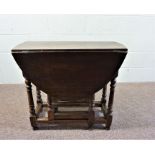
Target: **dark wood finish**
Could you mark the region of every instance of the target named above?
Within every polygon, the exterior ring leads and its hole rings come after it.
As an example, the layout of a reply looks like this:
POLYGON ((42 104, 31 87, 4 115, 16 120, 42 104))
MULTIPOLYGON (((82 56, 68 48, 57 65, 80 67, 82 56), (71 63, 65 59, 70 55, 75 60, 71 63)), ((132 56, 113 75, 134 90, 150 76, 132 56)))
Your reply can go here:
POLYGON ((113 104, 116 79, 119 69, 123 62, 126 56, 127 52, 127 48, 121 44, 116 42, 26 42, 17 46, 12 50, 12 54, 17 63, 21 69, 25 78, 26 78, 25 82, 27 89, 28 98, 30 111, 30 119, 33 129, 37 129, 37 128, 42 126, 42 123, 48 125, 48 124, 63 123, 84 122, 88 124, 89 128, 93 126, 93 124, 104 124, 106 129, 110 129, 112 121, 112 108, 113 104), (36 89, 37 103, 35 109, 32 93, 31 82, 37 87, 36 89), (102 95, 101 101, 99 102, 94 101, 94 94, 101 89, 103 90, 102 95), (110 91, 108 104, 106 100, 107 92, 107 84, 111 81, 110 87, 110 91), (47 94, 47 105, 42 100, 41 95, 41 91, 47 94), (88 108, 88 111, 76 111, 76 107, 81 108, 88 108), (65 107, 68 107, 68 112, 60 109, 65 107), (75 107, 75 111, 70 110, 71 107, 75 107), (98 115, 99 112, 103 115, 98 115))
POLYGON ((105 116, 107 112, 106 101, 107 103, 106 99, 107 87, 107 86, 106 84, 102 90, 102 95, 101 102, 101 106, 104 116, 105 116))
POLYGON ((66 102, 57 102, 59 103, 55 103, 53 104, 59 107, 77 107, 75 106, 79 107, 78 106, 84 107, 88 107, 88 103, 80 102, 82 103, 77 103, 71 102, 73 103, 69 102, 70 103, 66 102))
POLYGON ((55 113, 55 119, 58 120, 64 120, 68 119, 77 120, 82 120, 83 119, 88 120, 89 115, 88 117, 88 111, 64 111, 66 112, 61 112, 55 113))
POLYGON ((49 109, 48 112, 48 120, 54 120, 55 115, 54 117, 54 111, 52 103, 52 97, 49 95, 47 95, 47 101, 49 109))
POLYGON ((34 130, 35 129, 37 128, 36 121, 36 116, 34 104, 32 92, 32 86, 30 81, 26 79, 25 78, 25 82, 27 90, 28 99, 29 105, 30 119, 31 124, 34 130))
POLYGON ((89 103, 88 116, 88 127, 91 128, 93 126, 95 118, 95 114, 93 108, 93 100, 90 100, 89 103))
POLYGON ((15 59, 17 59, 18 64, 22 68, 24 76, 29 78, 32 83, 33 83, 50 96, 64 100, 77 100, 91 96, 96 92, 100 90, 107 82, 111 80, 115 73, 118 69, 122 60, 121 57, 126 55, 121 53, 109 52, 96 52, 86 53, 82 52, 76 53, 72 52, 64 53, 57 53, 53 54, 51 51, 46 53, 33 53, 27 54, 19 53, 14 53, 15 59), (39 69, 43 67, 45 69, 39 69), (63 58, 67 57, 67 59, 63 58), (31 72, 28 71, 31 70, 31 72))
POLYGON ((36 87, 36 92, 37 100, 37 104, 41 104, 42 106, 43 103, 41 95, 41 91, 37 88, 36 87))
MULTIPOLYGON (((60 120, 62 119, 56 119, 51 121, 47 119, 49 118, 38 118, 36 122, 37 123, 41 124, 39 125, 44 124, 48 124, 46 125, 53 124, 57 123, 55 124, 59 123, 58 124, 60 123, 61 124, 65 124, 80 123, 86 123, 89 121, 85 119, 73 119, 75 120, 69 119, 64 119, 60 120)), ((103 117, 98 117, 100 118, 96 118, 94 121, 95 124, 102 124, 106 123, 106 119, 103 117)))
POLYGON ((107 118, 106 129, 108 129, 109 130, 111 125, 113 116, 112 115, 112 109, 113 105, 114 95, 116 83, 116 78, 115 78, 111 80, 110 88, 110 92, 108 106, 106 117, 107 118))
POLYGON ((41 95, 41 91, 36 87, 36 94, 37 102, 36 100, 37 104, 35 109, 36 115, 37 118, 39 114, 42 110, 43 103, 41 95))
POLYGON ((40 118, 35 122, 42 125, 43 124, 48 124, 46 125, 53 124, 60 124, 58 123, 62 124, 66 124, 79 123, 87 123, 88 121, 83 119, 81 120, 77 119, 77 120, 68 119, 67 121, 67 119, 63 120, 56 120, 56 119, 51 121, 46 118, 40 118))

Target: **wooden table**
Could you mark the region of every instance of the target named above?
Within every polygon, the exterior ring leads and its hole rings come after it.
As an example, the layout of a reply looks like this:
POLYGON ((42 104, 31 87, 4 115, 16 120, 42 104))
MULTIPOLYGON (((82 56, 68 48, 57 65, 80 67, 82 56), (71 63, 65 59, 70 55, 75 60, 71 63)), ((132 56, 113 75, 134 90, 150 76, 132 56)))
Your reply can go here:
POLYGON ((21 69, 22 70, 26 85, 29 104, 30 112, 30 121, 33 128, 34 129, 42 128, 44 126, 49 126, 55 124, 63 124, 77 122, 84 123, 88 123, 88 127, 90 127, 94 124, 104 124, 104 129, 110 129, 112 121, 112 108, 114 97, 114 90, 119 69, 125 59, 127 52, 127 48, 122 44, 115 42, 74 42, 70 41, 66 42, 42 42, 25 42, 16 46, 16 47, 12 49, 12 54, 15 60, 21 69), (103 90, 101 101, 99 102, 94 101, 94 94, 101 89, 103 90), (37 98, 37 102, 35 105, 34 103, 31 83, 36 86, 37 98), (110 81, 110 88, 109 99, 107 102, 106 95, 107 85, 110 81), (42 102, 41 91, 47 94, 47 102, 42 102), (69 110, 73 107, 74 110, 69 110), (80 108, 80 110, 76 110, 80 108))

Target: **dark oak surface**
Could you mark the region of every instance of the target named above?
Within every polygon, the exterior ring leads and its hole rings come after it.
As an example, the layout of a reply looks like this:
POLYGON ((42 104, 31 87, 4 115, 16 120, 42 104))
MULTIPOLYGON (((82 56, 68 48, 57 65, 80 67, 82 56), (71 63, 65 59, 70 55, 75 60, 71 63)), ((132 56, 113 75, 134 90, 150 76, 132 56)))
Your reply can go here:
POLYGON ((104 42, 98 41, 94 42, 90 41, 82 41, 84 42, 76 41, 57 41, 53 42, 41 41, 27 41, 29 42, 25 42, 18 45, 16 47, 12 49, 13 52, 18 51, 24 52, 25 51, 31 52, 32 51, 48 51, 48 50, 52 52, 55 51, 61 51, 61 50, 65 51, 69 51, 71 50, 73 52, 75 50, 81 51, 86 50, 84 51, 101 50, 102 52, 105 51, 109 50, 122 51, 127 51, 127 48, 122 44, 115 42, 104 42))
POLYGON ((35 130, 38 126, 37 123, 43 122, 48 124, 49 123, 59 122, 59 120, 64 120, 69 121, 70 119, 77 120, 81 119, 85 120, 87 118, 89 128, 96 122, 105 123, 105 128, 109 130, 111 125, 112 119, 112 109, 114 97, 114 91, 116 82, 115 80, 118 74, 119 69, 123 62, 126 56, 127 52, 127 48, 123 45, 119 43, 115 42, 72 42, 74 41, 66 42, 57 42, 25 42, 16 46, 16 47, 12 49, 12 54, 17 63, 21 69, 26 80, 26 83, 28 95, 30 110, 30 120, 33 127, 35 130), (77 106, 75 107, 86 105, 88 109, 87 113, 79 113, 78 116, 74 115, 74 112, 68 114, 64 116, 63 112, 59 113, 59 108, 60 104, 67 107, 77 106), (95 114, 94 107, 99 107, 94 102, 94 94, 101 89, 103 89, 102 99, 99 106, 105 118, 102 119, 102 117, 96 118, 95 114), (31 81, 37 88, 37 106, 35 110, 32 94, 31 86, 31 81), (47 106, 43 105, 43 102, 41 98, 41 90, 47 94, 47 106), (48 118, 43 119, 39 118, 40 112, 44 111, 45 108, 48 112, 48 118), (106 89, 108 82, 111 82, 109 100, 106 100, 106 89))

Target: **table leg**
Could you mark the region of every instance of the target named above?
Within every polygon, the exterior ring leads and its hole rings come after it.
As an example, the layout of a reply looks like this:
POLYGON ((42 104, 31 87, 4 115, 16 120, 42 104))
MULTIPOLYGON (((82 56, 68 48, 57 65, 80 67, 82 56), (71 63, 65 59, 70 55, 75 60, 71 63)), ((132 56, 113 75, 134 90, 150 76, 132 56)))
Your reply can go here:
POLYGON ((116 83, 116 77, 111 80, 110 89, 110 93, 109 97, 108 106, 106 117, 107 121, 106 125, 106 129, 109 130, 112 122, 112 110, 114 98, 114 95, 116 83))
POLYGON ((26 79, 25 78, 25 82, 27 91, 29 106, 30 117, 31 127, 32 125, 33 129, 37 129, 36 120, 36 116, 34 104, 32 92, 32 86, 30 81, 26 79))
POLYGON ((91 98, 89 101, 89 105, 88 118, 88 128, 91 128, 93 126, 95 119, 95 113, 93 109, 93 101, 91 98))
POLYGON ((52 103, 52 99, 50 95, 47 95, 47 101, 49 106, 48 115, 48 120, 53 120, 54 118, 54 112, 52 103))
POLYGON ((43 103, 41 95, 41 91, 36 87, 36 92, 37 100, 37 104, 41 104, 42 106, 43 103))
POLYGON ((101 108, 103 112, 104 116, 106 116, 107 111, 106 102, 108 101, 106 101, 107 87, 107 83, 102 90, 102 94, 101 103, 101 108))

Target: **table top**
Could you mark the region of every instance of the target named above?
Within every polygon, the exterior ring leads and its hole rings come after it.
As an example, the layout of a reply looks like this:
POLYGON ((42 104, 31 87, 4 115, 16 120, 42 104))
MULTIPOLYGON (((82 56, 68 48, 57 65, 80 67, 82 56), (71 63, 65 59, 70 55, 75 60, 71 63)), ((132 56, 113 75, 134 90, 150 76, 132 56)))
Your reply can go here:
POLYGON ((17 46, 12 50, 12 54, 15 60, 21 69, 24 77, 30 81, 41 90, 47 94, 53 97, 59 98, 63 100, 78 100, 86 97, 91 96, 96 92, 102 89, 105 84, 106 84, 117 75, 119 69, 127 54, 127 50, 125 46, 119 43, 115 42, 62 42, 26 42, 21 44, 17 46))
POLYGON ((63 51, 80 50, 89 51, 94 50, 105 51, 109 50, 122 51, 127 51, 127 49, 124 45, 117 42, 111 41, 28 41, 23 43, 22 43, 18 45, 12 49, 12 52, 27 51, 52 51, 63 51))

